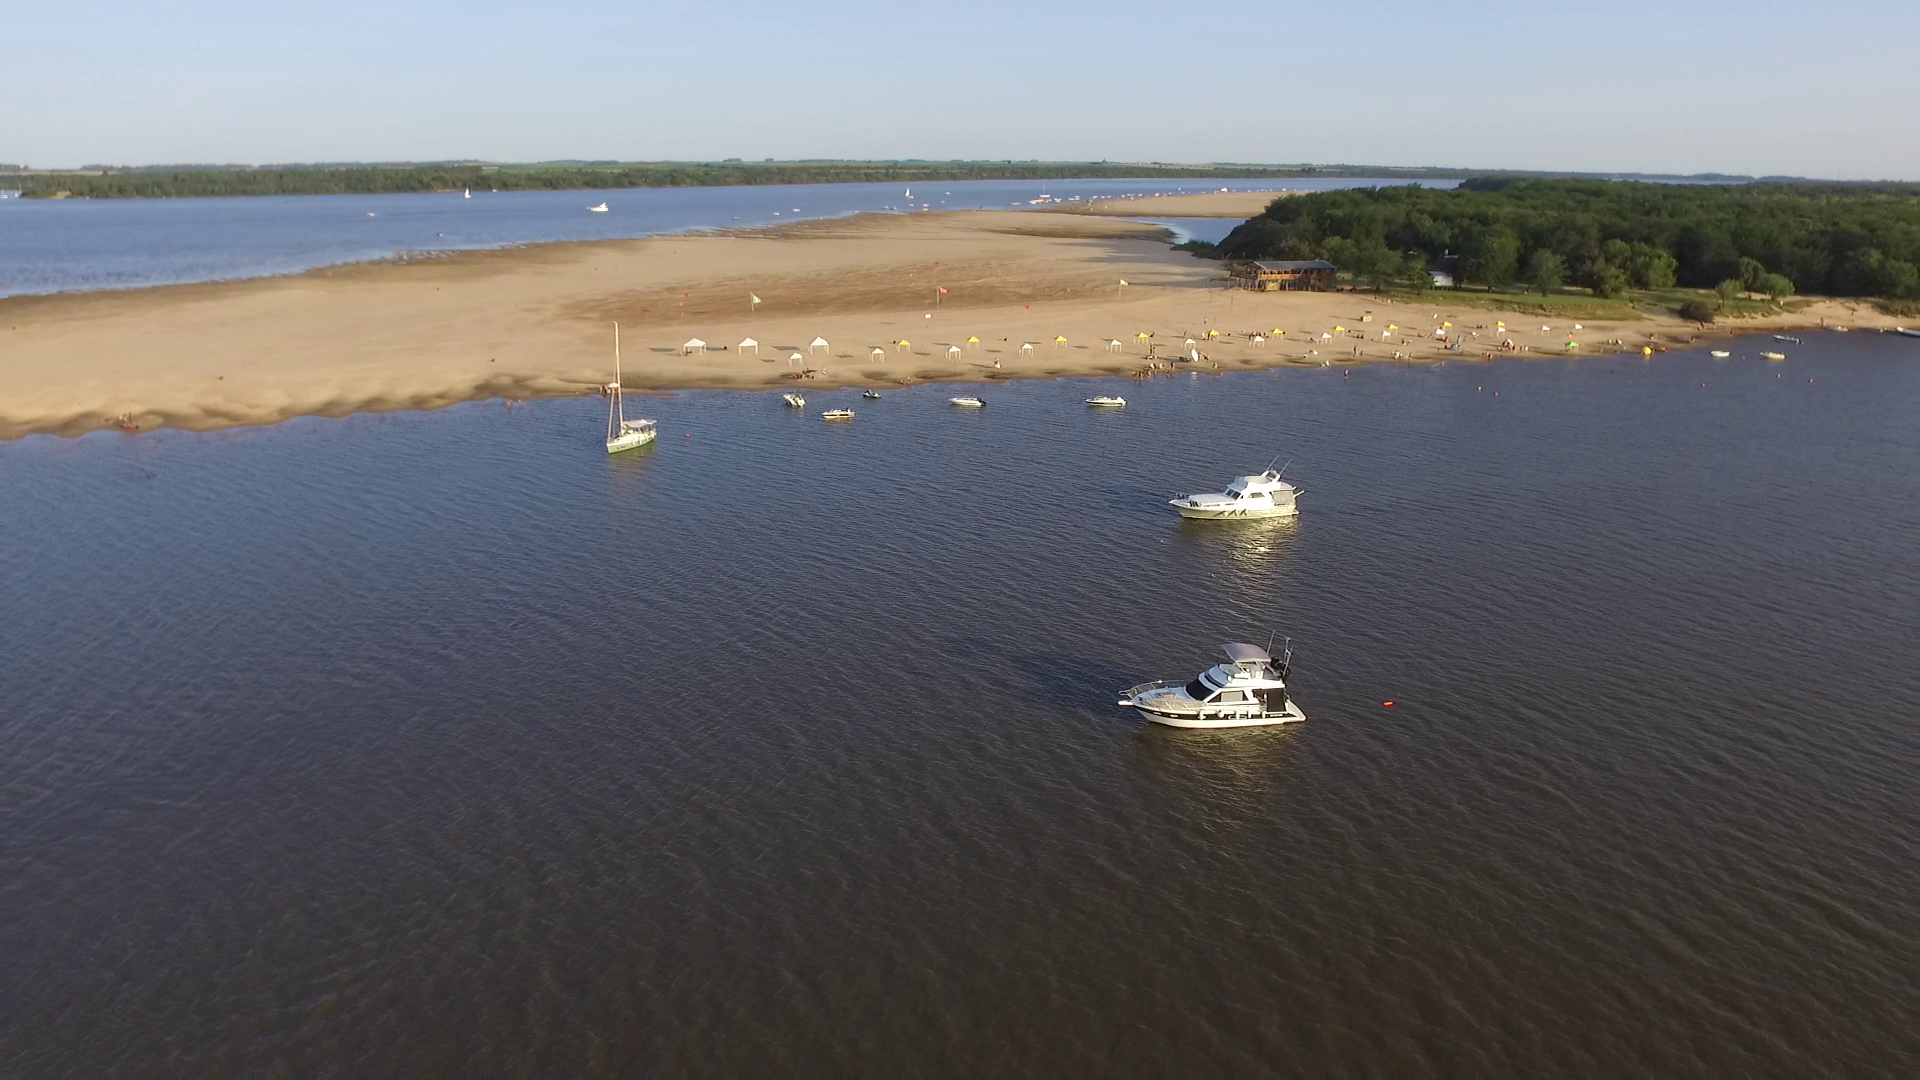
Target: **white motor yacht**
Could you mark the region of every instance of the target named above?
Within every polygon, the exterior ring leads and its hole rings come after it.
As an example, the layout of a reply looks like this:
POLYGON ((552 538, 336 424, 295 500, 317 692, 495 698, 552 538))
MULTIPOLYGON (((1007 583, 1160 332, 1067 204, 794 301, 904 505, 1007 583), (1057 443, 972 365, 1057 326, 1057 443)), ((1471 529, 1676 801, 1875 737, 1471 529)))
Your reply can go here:
POLYGON ((607 203, 603 202, 587 208, 589 212, 602 213, 610 212, 607 203))
POLYGON ((856 414, 852 409, 842 409, 825 410, 822 414, 823 421, 839 421, 852 420, 856 414))
POLYGON ((616 379, 606 387, 610 403, 605 447, 608 455, 641 447, 654 442, 657 432, 655 421, 650 419, 627 420, 624 416, 620 371, 619 334, 617 322, 614 326, 616 370, 616 379))
POLYGON ((1184 517, 1194 519, 1247 519, 1292 516, 1297 514, 1296 496, 1301 493, 1290 483, 1284 481, 1279 473, 1270 469, 1260 474, 1236 477, 1223 492, 1185 495, 1179 495, 1168 502, 1184 517))
POLYGON ((1277 663, 1262 647, 1241 643, 1229 643, 1223 646, 1229 662, 1211 667, 1188 683, 1167 680, 1142 683, 1121 693, 1118 704, 1138 710, 1153 722, 1177 728, 1200 729, 1275 725, 1303 721, 1308 718, 1287 693, 1286 682, 1290 669, 1291 650, 1277 663))
POLYGON ((1084 403, 1089 406, 1104 408, 1124 408, 1127 403, 1125 399, 1119 396, 1102 395, 1086 399, 1084 403))
POLYGON ((960 408, 984 408, 984 403, 980 398, 972 396, 957 396, 949 399, 949 405, 960 408))
POLYGON ((788 406, 797 409, 804 409, 806 405, 806 401, 802 395, 790 392, 783 394, 783 399, 788 406))
POLYGON ((1711 350, 1710 357, 1717 359, 1725 359, 1731 356, 1730 351, 1722 350, 1711 350))

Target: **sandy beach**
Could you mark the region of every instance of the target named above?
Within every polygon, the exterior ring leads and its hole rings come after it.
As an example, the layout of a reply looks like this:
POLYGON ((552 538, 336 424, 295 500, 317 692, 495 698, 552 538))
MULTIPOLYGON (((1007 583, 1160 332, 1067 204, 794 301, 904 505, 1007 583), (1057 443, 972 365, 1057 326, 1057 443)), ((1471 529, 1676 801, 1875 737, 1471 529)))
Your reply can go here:
MULTIPOLYGON (((1253 293, 1223 287, 1222 266, 1169 249, 1163 229, 1095 214, 967 211, 913 215, 868 215, 737 232, 548 245, 345 266, 271 280, 0 299, 0 439, 124 426, 205 429, 274 422, 289 416, 435 407, 465 400, 593 393, 612 378, 612 323, 621 323, 625 383, 630 389, 775 388, 804 371, 821 384, 875 386, 1086 374, 1139 375, 1176 357, 1201 356, 1179 370, 1225 371, 1288 365, 1479 360, 1508 336, 1530 357, 1567 356, 1568 325, 1541 330, 1541 317, 1450 305, 1443 295, 1414 305, 1358 293, 1253 293), (705 352, 682 347, 694 337, 709 343, 705 352)), ((1578 330, 1583 355, 1685 340, 1696 328, 1676 319, 1653 316, 1578 330)), ((1723 333, 1838 322, 1863 328, 1889 322, 1867 305, 1825 301, 1771 320, 1742 320, 1723 333)), ((1254 213, 1273 193, 1195 196, 1148 211, 1129 199, 1124 212, 1196 215, 1220 200, 1261 201, 1232 214, 1254 213)))

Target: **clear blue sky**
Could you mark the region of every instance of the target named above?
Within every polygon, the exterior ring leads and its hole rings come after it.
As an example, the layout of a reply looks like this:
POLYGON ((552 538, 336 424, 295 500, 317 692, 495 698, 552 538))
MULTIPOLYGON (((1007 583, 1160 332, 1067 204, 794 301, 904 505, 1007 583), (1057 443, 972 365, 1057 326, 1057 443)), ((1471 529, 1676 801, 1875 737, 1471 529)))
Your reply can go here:
POLYGON ((1319 0, 1315 2, 867 2, 525 0, 101 2, 19 3, 0 19, 8 99, 0 107, 0 161, 51 167, 112 163, 571 158, 873 157, 1296 161, 1669 172, 1709 171, 1920 180, 1920 0, 1633 0, 1573 4, 1542 0, 1319 0))

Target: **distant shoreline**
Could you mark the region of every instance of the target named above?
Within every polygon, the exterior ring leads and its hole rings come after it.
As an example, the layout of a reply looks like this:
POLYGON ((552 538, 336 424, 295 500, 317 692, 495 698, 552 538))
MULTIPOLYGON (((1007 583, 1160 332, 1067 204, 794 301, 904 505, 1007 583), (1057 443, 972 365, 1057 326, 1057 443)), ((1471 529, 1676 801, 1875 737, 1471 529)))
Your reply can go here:
MULTIPOLYGON (((1360 293, 1254 293, 1222 288, 1221 267, 1169 249, 1164 228, 1088 214, 958 211, 823 219, 760 228, 455 252, 417 261, 347 264, 271 279, 0 299, 0 439, 35 434, 75 435, 120 425, 204 430, 264 424, 295 416, 431 408, 470 400, 591 394, 612 376, 612 322, 621 323, 626 387, 632 390, 792 388, 789 373, 820 372, 800 385, 871 386, 1142 373, 1149 344, 1158 358, 1199 353, 1203 372, 1309 365, 1476 360, 1497 349, 1496 322, 1533 358, 1566 358, 1567 326, 1541 332, 1541 316, 1454 305, 1442 294, 1401 301, 1360 293), (1463 348, 1454 352, 1431 334, 1446 322, 1463 348)), ((1700 331, 1670 315, 1583 325, 1579 355, 1681 346, 1700 331)), ((1713 328, 1703 338, 1843 322, 1862 329, 1894 321, 1861 305, 1819 300, 1795 312, 1713 328)))

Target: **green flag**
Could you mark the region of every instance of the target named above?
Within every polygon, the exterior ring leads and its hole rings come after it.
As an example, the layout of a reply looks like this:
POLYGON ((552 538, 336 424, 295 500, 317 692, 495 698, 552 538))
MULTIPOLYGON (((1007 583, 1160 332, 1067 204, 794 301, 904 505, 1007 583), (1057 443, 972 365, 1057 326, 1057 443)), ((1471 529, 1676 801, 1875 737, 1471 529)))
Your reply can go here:
POLYGON ((752 305, 757 305, 763 302, 758 296, 750 293, 750 297, 752 305))

